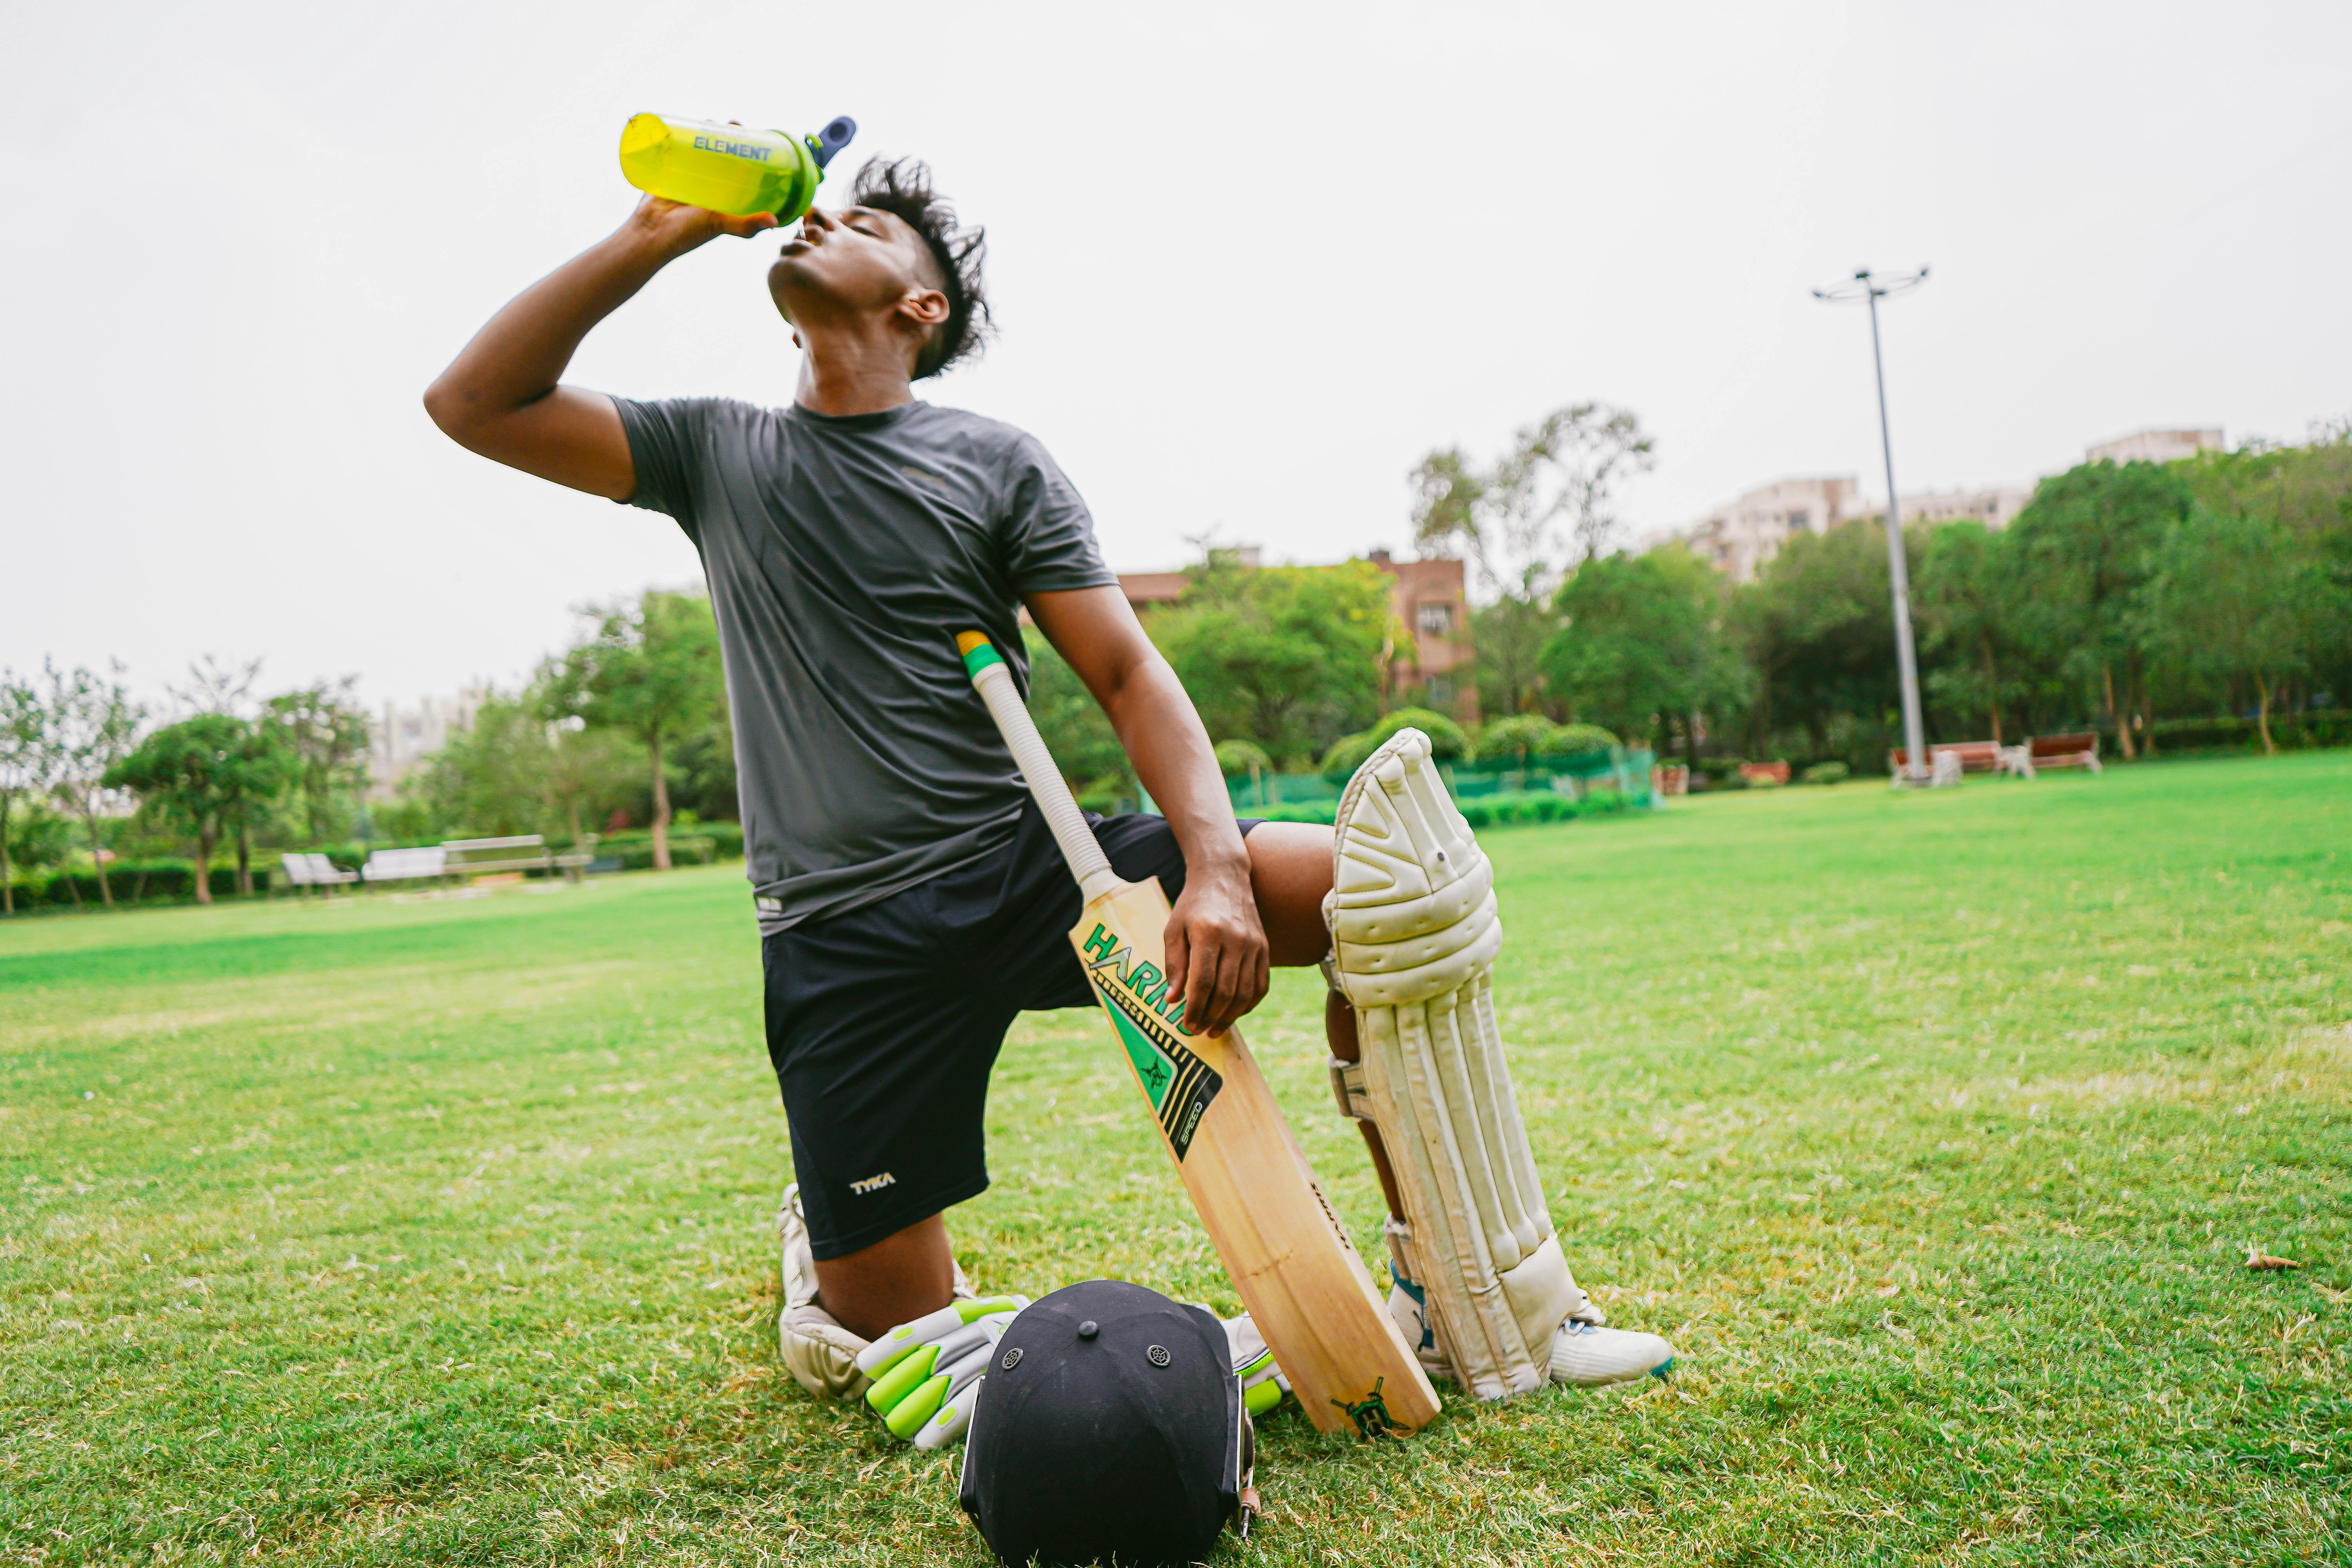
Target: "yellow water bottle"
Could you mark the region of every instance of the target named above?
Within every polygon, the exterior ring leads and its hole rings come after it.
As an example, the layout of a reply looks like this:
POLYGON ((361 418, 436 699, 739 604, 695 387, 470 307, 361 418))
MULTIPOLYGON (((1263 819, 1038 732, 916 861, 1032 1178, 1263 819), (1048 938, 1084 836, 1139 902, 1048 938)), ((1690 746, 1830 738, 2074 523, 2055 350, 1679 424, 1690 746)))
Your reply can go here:
POLYGON ((855 136, 856 121, 845 116, 834 119, 819 134, 794 138, 783 132, 639 113, 625 125, 619 153, 622 170, 629 184, 648 194, 730 216, 774 213, 780 225, 794 222, 809 209, 827 163, 855 136))

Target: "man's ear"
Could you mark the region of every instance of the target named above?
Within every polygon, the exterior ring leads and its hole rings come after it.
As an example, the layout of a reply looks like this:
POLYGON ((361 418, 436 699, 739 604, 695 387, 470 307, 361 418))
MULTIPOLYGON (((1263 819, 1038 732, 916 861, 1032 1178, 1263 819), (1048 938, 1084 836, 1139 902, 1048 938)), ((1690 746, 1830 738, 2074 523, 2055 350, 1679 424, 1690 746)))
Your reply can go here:
POLYGON ((898 302, 894 312, 894 319, 906 336, 910 356, 910 376, 932 334, 949 317, 950 307, 944 292, 929 289, 909 289, 898 302))
POLYGON ((910 289, 902 298, 897 307, 898 312, 906 321, 916 326, 925 334, 946 321, 950 313, 950 304, 943 291, 930 289, 910 289))

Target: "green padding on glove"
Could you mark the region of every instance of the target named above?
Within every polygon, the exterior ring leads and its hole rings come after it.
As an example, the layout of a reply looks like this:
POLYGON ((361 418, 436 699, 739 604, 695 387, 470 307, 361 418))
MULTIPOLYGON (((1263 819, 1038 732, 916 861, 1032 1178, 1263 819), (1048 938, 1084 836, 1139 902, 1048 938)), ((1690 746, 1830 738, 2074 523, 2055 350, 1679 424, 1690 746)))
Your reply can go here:
POLYGON ((927 1419, 940 1407, 948 1394, 951 1380, 944 1373, 929 1378, 887 1410, 884 1417, 886 1427, 895 1436, 902 1439, 912 1439, 927 1419))
POLYGON ((865 1400, 894 1436, 932 1448, 955 1439, 967 1425, 974 1392, 996 1343, 1019 1310, 1028 1304, 1026 1297, 1010 1296, 958 1302, 888 1331, 860 1353, 857 1365, 874 1378, 865 1400))
POLYGON ((925 1424, 914 1439, 917 1448, 928 1450, 941 1447, 962 1437, 967 1429, 981 1390, 984 1384, 984 1377, 975 1376, 949 1396, 934 1416, 925 1424))
POLYGON ((936 1363, 938 1348, 935 1344, 923 1344, 910 1349, 886 1374, 873 1384, 866 1394, 866 1404, 878 1414, 895 1410, 910 1392, 928 1377, 936 1363))

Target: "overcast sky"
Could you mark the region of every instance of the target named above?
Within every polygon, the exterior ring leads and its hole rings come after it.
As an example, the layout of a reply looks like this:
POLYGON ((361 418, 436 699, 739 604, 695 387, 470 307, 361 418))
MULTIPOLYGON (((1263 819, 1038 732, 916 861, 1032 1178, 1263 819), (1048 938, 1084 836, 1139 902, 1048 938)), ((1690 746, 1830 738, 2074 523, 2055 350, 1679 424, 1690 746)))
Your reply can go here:
MULTIPOLYGON (((621 124, 640 109, 807 131, 845 111, 861 124, 850 155, 917 153, 989 235, 1001 339, 984 362, 919 390, 1034 430, 1090 498, 1107 555, 1122 570, 1178 565, 1204 532, 1310 563, 1408 542, 1406 471, 1434 445, 1486 454, 1556 405, 1592 398, 1631 406, 1659 438, 1660 465, 1622 500, 1633 530, 1682 521, 1751 485, 1792 473, 1853 473, 1880 492, 1864 316, 1808 298, 1859 264, 1935 268, 1885 319, 1898 479, 1906 489, 2030 479, 2133 427, 2189 421, 2285 438, 2352 408, 2352 204, 2345 201, 2352 7, 2343 5, 731 5, 719 0, 214 4, 0 6, 0 98, 14 132, 0 283, 11 315, 0 426, 14 478, 0 510, 0 666, 121 660, 149 695, 198 654, 265 658, 268 688, 354 673, 373 700, 517 680, 571 631, 574 605, 697 576, 694 554, 668 521, 503 471, 451 446, 422 415, 421 389, 499 302, 616 225, 633 202, 614 161, 621 124)), ((797 358, 763 291, 774 239, 716 243, 676 265, 585 343, 571 379, 625 395, 790 398, 797 358)))

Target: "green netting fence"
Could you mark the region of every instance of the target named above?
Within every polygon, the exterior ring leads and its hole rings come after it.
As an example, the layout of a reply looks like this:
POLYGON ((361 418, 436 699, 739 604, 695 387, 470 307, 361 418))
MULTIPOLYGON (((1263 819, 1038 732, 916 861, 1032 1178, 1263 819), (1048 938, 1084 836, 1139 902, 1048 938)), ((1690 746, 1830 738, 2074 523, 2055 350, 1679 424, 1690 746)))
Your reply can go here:
MULTIPOLYGON (((1649 749, 1617 748, 1570 756, 1529 758, 1526 767, 1496 770, 1440 763, 1439 773, 1473 828, 1507 823, 1554 821, 1599 813, 1651 808, 1658 804, 1653 790, 1654 754, 1649 749)), ((1263 773, 1227 780, 1237 815, 1287 821, 1332 823, 1344 783, 1321 774, 1263 773)))

